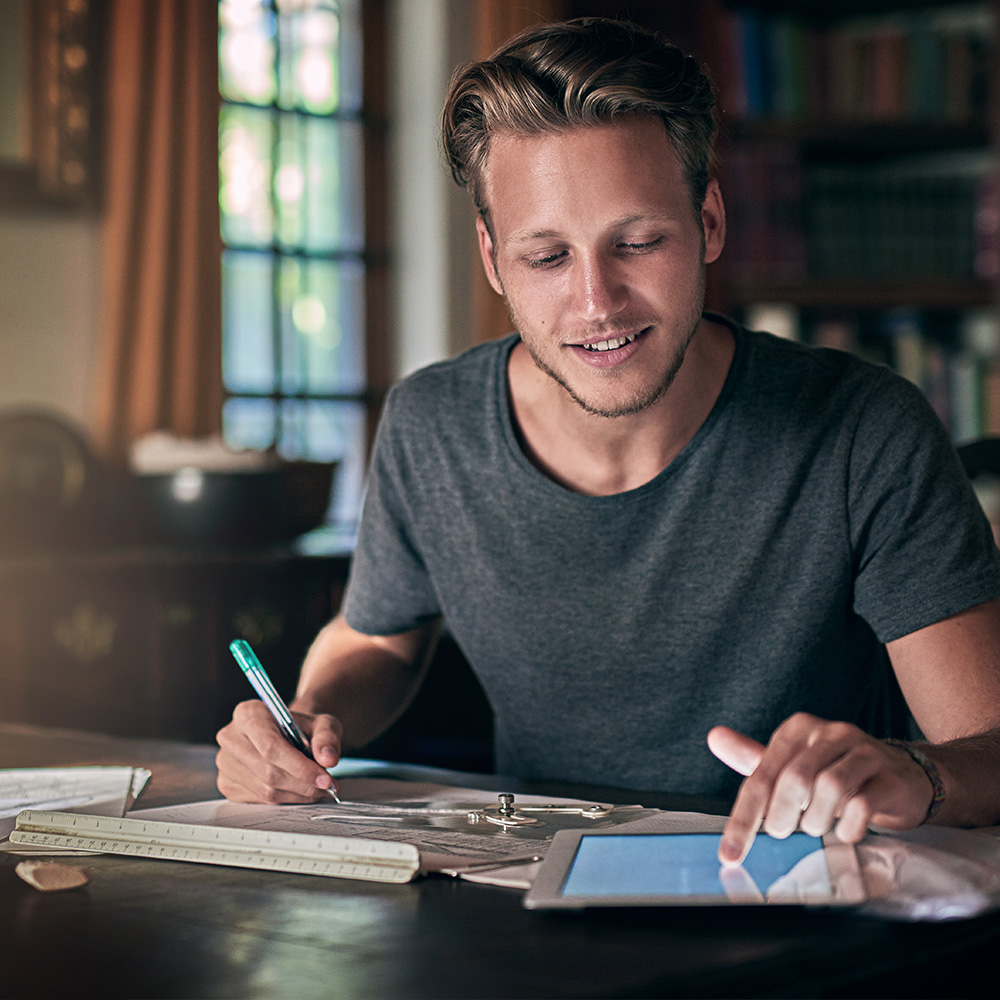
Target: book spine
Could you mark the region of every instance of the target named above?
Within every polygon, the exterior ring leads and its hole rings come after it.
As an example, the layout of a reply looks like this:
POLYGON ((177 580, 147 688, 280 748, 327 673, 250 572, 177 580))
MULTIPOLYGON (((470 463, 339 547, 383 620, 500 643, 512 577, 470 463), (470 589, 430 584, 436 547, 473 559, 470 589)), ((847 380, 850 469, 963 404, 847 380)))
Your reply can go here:
POLYGON ((725 33, 732 36, 721 44, 732 81, 726 89, 729 110, 754 118, 793 119, 805 114, 826 119, 870 123, 912 121, 967 122, 986 115, 989 106, 993 16, 989 5, 962 15, 932 8, 889 15, 856 18, 833 27, 809 28, 794 16, 739 10, 725 20, 725 33))

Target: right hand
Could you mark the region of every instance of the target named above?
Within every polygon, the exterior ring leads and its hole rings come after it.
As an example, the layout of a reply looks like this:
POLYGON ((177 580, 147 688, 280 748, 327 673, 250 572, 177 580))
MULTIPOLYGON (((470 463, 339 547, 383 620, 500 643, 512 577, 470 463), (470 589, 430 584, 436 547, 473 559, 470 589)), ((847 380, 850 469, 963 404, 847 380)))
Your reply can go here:
POLYGON ((260 700, 255 699, 237 704, 232 721, 218 732, 217 739, 220 748, 216 756, 218 790, 230 801, 277 804, 282 803, 307 803, 326 798, 334 780, 325 769, 334 766, 341 757, 342 725, 334 716, 292 713, 309 742, 315 761, 310 760, 290 745, 280 732, 266 707, 260 700))

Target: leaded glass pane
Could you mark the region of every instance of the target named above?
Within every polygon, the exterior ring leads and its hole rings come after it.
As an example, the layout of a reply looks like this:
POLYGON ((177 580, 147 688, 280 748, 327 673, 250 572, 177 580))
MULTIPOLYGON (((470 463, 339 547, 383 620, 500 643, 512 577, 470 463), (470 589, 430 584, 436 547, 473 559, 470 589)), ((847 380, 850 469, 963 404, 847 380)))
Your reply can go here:
POLYGON ((275 444, 276 432, 276 404, 270 399, 231 398, 224 404, 223 415, 223 432, 226 442, 235 449, 267 450, 275 444))
POLYGON ((277 93, 277 79, 275 69, 275 14, 267 0, 221 0, 219 7, 219 64, 220 92, 225 100, 262 105, 273 104, 277 93))
POLYGON ((340 26, 337 15, 338 4, 329 0, 278 0, 278 28, 282 58, 279 63, 277 104, 282 107, 298 109, 317 114, 329 114, 338 108, 340 96, 339 36, 340 26))
POLYGON ((357 262, 334 262, 303 259, 288 259, 283 262, 279 287, 282 340, 282 369, 280 389, 287 394, 327 394, 362 391, 364 385, 364 362, 361 332, 364 328, 363 267, 357 262))
POLYGON ((229 250, 223 254, 222 268, 223 288, 223 373, 226 390, 237 393, 270 393, 275 389, 276 379, 273 328, 273 264, 270 255, 229 250))
POLYGON ((362 135, 360 123, 282 113, 279 119, 279 140, 276 153, 277 163, 274 185, 277 240, 281 245, 316 253, 344 250, 360 251, 363 246, 363 183, 360 167, 362 160, 362 135))
POLYGON ((328 114, 335 111, 360 111, 362 77, 361 0, 277 0, 277 30, 280 53, 276 104, 283 108, 303 110, 313 114, 328 114))
POLYGON ((272 151, 274 143, 274 127, 272 112, 266 110, 224 105, 220 113, 220 207, 222 238, 227 245, 270 246, 274 239, 274 209, 272 199, 272 151))

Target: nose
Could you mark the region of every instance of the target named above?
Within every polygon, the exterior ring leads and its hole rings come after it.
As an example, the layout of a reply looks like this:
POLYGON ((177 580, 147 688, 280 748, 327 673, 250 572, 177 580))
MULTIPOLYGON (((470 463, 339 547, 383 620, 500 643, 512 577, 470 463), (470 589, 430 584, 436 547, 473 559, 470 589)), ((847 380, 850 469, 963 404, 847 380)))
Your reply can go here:
POLYGON ((614 262, 599 255, 594 255, 578 262, 575 285, 576 301, 582 319, 591 324, 604 322, 612 318, 624 308, 628 298, 626 284, 618 273, 614 262))

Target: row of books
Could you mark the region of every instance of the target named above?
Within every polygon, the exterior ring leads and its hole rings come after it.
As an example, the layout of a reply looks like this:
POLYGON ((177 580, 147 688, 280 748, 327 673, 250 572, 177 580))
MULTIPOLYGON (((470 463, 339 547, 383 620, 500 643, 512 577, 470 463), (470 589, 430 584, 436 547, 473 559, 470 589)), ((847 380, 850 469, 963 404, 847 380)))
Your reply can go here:
POLYGON ((802 163, 798 149, 791 143, 773 141, 741 144, 732 150, 723 170, 723 188, 729 214, 726 260, 734 278, 744 281, 763 280, 778 281, 802 278, 883 280, 992 279, 998 276, 998 221, 994 158, 987 150, 868 163, 802 163))
POLYGON ((873 362, 888 364, 921 388, 956 442, 960 443, 986 435, 1000 435, 1000 320, 995 309, 984 308, 958 313, 927 313, 906 308, 866 314, 811 314, 787 303, 749 305, 742 316, 746 325, 813 344, 851 351, 873 362))
POLYGON ((915 164, 878 166, 838 165, 812 168, 806 175, 805 226, 808 236, 810 274, 820 278, 837 277, 887 279, 910 278, 973 278, 976 273, 976 219, 982 176, 974 172, 947 171, 915 164))
POLYGON ((986 435, 1000 434, 1000 330, 994 310, 977 310, 954 317, 952 323, 943 326, 941 320, 929 322, 916 311, 900 310, 884 314, 880 332, 887 342, 885 348, 888 363, 922 389, 955 441, 960 443, 986 435))
POLYGON ((857 18, 827 26, 806 22, 793 16, 740 9, 730 12, 721 24, 720 57, 715 68, 724 112, 742 117, 792 119, 804 116, 831 120, 968 122, 982 117, 987 110, 990 90, 990 59, 994 13, 993 4, 983 2, 912 10, 892 15, 857 18))

